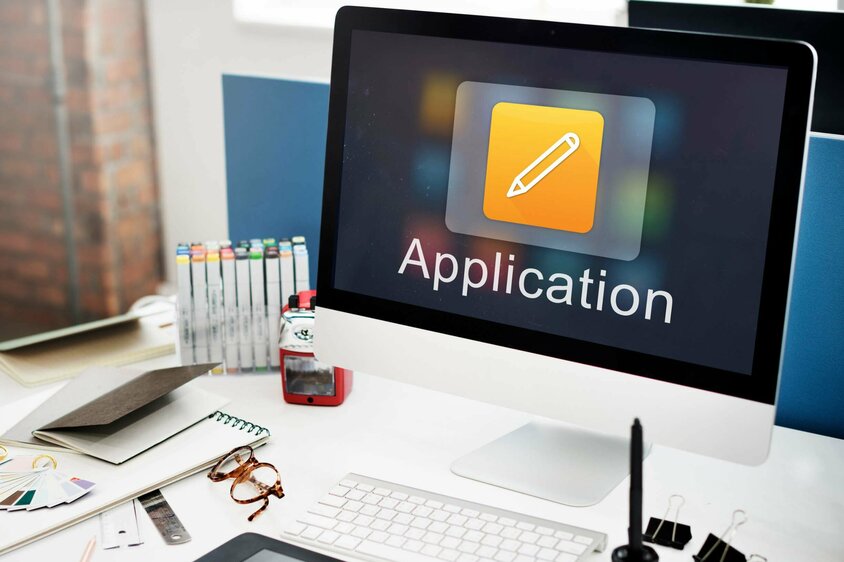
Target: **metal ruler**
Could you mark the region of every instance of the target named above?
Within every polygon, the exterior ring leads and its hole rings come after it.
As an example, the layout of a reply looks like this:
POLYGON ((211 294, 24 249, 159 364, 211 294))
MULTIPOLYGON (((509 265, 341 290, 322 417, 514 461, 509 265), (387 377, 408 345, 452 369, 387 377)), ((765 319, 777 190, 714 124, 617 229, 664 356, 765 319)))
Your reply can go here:
POLYGON ((170 545, 186 543, 190 541, 191 537, 159 490, 156 490, 139 497, 138 500, 146 511, 164 540, 166 544, 170 545))
POLYGON ((143 544, 140 534, 137 518, 135 501, 129 501, 100 514, 100 519, 102 542, 102 549, 109 549, 132 546, 143 544))

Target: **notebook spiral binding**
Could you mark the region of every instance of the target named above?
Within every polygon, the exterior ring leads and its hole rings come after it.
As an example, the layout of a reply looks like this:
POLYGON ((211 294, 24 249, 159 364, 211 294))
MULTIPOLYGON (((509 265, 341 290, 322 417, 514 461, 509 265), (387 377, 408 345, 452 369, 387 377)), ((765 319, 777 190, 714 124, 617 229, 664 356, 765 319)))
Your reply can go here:
POLYGON ((215 421, 221 421, 226 425, 230 425, 235 428, 257 435, 261 434, 263 432, 270 434, 269 429, 240 418, 235 417, 220 411, 215 411, 207 417, 211 418, 215 418, 215 421))

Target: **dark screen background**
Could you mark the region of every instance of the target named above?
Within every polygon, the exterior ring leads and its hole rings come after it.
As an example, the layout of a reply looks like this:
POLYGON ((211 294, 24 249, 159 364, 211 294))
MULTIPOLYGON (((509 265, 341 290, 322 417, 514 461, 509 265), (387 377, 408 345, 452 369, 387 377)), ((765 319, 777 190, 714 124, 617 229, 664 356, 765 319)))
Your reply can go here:
MULTIPOLYGON (((777 68, 359 31, 353 31, 334 284, 339 289, 697 364, 748 374, 751 370, 787 71, 777 68), (628 262, 456 234, 446 228, 445 217, 455 97, 460 82, 473 81, 643 97, 655 102, 656 116, 640 255, 628 262), (467 257, 484 259, 491 267, 496 252, 516 254, 515 272, 532 266, 547 275, 560 271, 575 279, 575 305, 553 304, 543 297, 535 300, 491 290, 492 270, 487 285, 461 296, 461 277, 433 292, 432 283, 411 266, 402 276, 397 272, 413 238, 420 238, 431 270, 436 252, 453 253, 460 263, 467 257), (641 299, 639 312, 627 318, 614 314, 606 302, 603 311, 580 308, 578 277, 589 267, 593 280, 601 268, 607 270, 607 302, 611 287, 623 283, 637 287, 641 299), (671 324, 664 324, 660 299, 651 321, 643 318, 646 289, 669 291, 675 300, 671 324)), ((596 286, 593 282, 590 301, 595 302, 596 286)))

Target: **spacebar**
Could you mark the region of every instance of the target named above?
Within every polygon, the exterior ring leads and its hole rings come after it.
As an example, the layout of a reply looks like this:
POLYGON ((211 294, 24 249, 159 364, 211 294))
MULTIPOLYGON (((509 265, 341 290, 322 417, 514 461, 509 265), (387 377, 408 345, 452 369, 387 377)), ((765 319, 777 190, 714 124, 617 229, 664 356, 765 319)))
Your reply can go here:
POLYGON ((363 554, 391 561, 400 560, 410 562, 432 562, 433 558, 409 551, 370 541, 362 541, 355 550, 363 554))

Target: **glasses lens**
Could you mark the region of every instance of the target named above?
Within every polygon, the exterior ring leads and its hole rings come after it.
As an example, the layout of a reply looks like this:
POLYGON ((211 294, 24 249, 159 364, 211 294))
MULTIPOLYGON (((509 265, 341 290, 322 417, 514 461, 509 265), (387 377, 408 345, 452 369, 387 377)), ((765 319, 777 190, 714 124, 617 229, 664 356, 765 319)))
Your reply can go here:
POLYGON ((232 495, 235 500, 248 500, 265 495, 267 491, 273 487, 278 481, 278 474, 276 470, 268 466, 258 466, 243 478, 239 479, 232 490, 232 495))
POLYGON ((246 462, 250 458, 251 450, 245 447, 236 450, 229 454, 220 464, 216 470, 219 473, 224 475, 233 471, 246 462))

